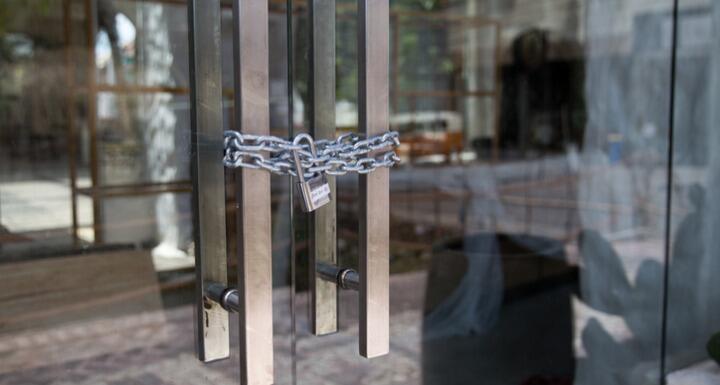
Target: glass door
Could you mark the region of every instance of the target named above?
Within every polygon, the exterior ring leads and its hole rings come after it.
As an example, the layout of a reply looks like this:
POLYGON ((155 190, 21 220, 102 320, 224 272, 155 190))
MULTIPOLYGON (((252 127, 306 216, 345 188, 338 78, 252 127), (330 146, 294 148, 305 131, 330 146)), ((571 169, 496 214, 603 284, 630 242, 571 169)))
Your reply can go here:
MULTIPOLYGON (((221 149, 218 156, 219 175, 202 181, 192 169, 195 154, 191 88, 192 78, 189 13, 186 1, 82 0, 10 1, 0 3, 0 294, 0 384, 193 384, 239 384, 240 380, 237 316, 230 314, 229 359, 203 365, 195 356, 195 254, 205 251, 192 196, 200 191, 220 191, 219 208, 222 227, 220 251, 228 256, 227 269, 232 286, 237 268, 234 173, 223 176, 221 149)), ((287 177, 273 180, 271 215, 273 220, 273 287, 276 384, 292 383, 289 198, 287 177)), ((289 133, 284 4, 270 3, 268 9, 270 81, 268 87, 271 133, 284 137, 289 133)), ((218 140, 222 142, 222 129, 234 128, 232 38, 232 3, 215 1, 213 26, 218 32, 221 82, 216 103, 218 140)))
POLYGON ((275 384, 589 384, 719 384, 720 320, 714 246, 717 211, 711 194, 717 187, 717 112, 720 6, 704 0, 457 0, 329 0, 264 2, 145 0, 5 0, 0 7, 0 384, 235 384, 248 382, 248 361, 272 352, 270 373, 275 384), (210 162, 214 175, 199 164, 203 150, 219 144, 222 130, 266 129, 267 134, 288 139, 306 131, 320 140, 368 128, 400 132, 400 164, 389 171, 387 209, 374 205, 372 182, 354 175, 328 176, 333 203, 313 214, 303 214, 291 177, 248 174, 210 162), (205 292, 209 246, 229 289, 263 286, 262 308, 226 313, 221 328, 228 344, 217 362, 200 363, 195 352, 219 307, 199 300, 205 292), (351 285, 344 289, 319 278, 327 264, 353 269, 382 288, 375 298, 351 285), (389 245, 367 243, 369 212, 378 207, 388 219, 389 245), (261 250, 263 279, 247 280, 249 250, 261 250), (370 265, 369 246, 388 246, 388 265, 370 265), (368 298, 386 301, 387 318, 368 318, 368 298), (248 344, 248 322, 259 322, 268 337, 248 344), (254 25, 268 44, 251 45, 240 31, 254 25), (249 197, 262 198, 268 209, 254 215, 242 206, 249 197), (268 220, 262 242, 248 233, 261 217, 268 220), (198 202, 201 194, 213 194, 212 211, 198 202), (261 178, 266 195, 249 192, 261 178), (232 12, 239 3, 253 12, 232 12), (387 118, 383 127, 366 123, 387 118), (382 337, 390 336, 387 355, 382 337))
MULTIPOLYGON (((337 291, 338 332, 318 338, 313 316, 317 312, 312 278, 313 260, 324 258, 312 244, 326 231, 336 231, 337 241, 327 252, 343 266, 358 268, 362 190, 355 175, 336 178, 336 230, 319 229, 315 218, 295 213, 296 275, 295 295, 296 377, 299 384, 697 384, 718 382, 718 366, 708 355, 708 342, 720 327, 713 306, 718 293, 711 279, 719 270, 710 255, 714 213, 709 193, 714 184, 712 123, 715 119, 718 6, 707 2, 661 0, 645 1, 429 1, 399 0, 389 2, 389 128, 400 133, 402 164, 390 171, 390 354, 369 360, 358 355, 360 299, 354 290, 337 291)), ((330 118, 336 135, 360 130, 362 73, 358 1, 294 2, 292 26, 295 105, 303 105, 303 125, 295 131, 311 131, 330 118)))

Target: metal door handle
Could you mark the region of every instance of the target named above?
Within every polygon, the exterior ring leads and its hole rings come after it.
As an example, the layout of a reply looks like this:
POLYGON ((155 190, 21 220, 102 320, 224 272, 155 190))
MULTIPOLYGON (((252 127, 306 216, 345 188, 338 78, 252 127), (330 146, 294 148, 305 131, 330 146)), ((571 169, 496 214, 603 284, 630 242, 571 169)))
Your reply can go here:
POLYGON ((206 362, 227 358, 229 354, 229 318, 227 313, 219 304, 208 299, 205 294, 211 281, 221 285, 227 285, 227 261, 226 248, 224 168, 222 164, 223 134, 222 124, 220 48, 220 0, 192 0, 188 2, 189 12, 190 58, 191 106, 191 128, 193 188, 194 230, 196 265, 196 300, 195 319, 196 349, 199 360, 206 362))
MULTIPOLYGON (((360 297, 360 355, 370 358, 389 353, 389 169, 379 169, 372 173, 360 176, 360 238, 359 251, 360 297)), ((359 129, 368 136, 383 132, 389 125, 389 65, 389 0, 359 0, 358 42, 359 62, 359 129)))
MULTIPOLYGON (((270 174, 262 170, 242 168, 235 172, 237 201, 239 206, 237 227, 238 255, 239 334, 241 383, 252 385, 273 384, 273 323, 272 298, 271 207, 270 174)), ((266 1, 233 0, 233 45, 236 71, 234 76, 235 104, 235 120, 243 134, 269 135, 268 6, 266 1)))
MULTIPOLYGON (((321 335, 337 331, 337 301, 336 286, 360 291, 359 311, 360 322, 359 351, 362 356, 369 358, 385 355, 389 350, 389 169, 378 169, 371 173, 360 176, 359 249, 359 271, 338 267, 335 252, 335 206, 327 207, 311 214, 311 271, 312 325, 313 333, 321 335)), ((389 0, 358 0, 359 106, 359 130, 368 137, 381 133, 388 128, 389 82, 388 66, 389 60, 389 0)), ((312 35, 311 72, 313 80, 313 127, 318 138, 335 134, 334 115, 328 113, 334 110, 334 45, 334 0, 314 0, 311 7, 311 27, 312 35)))
MULTIPOLYGON (((273 350, 270 175, 264 171, 242 168, 235 172, 238 207, 238 289, 227 289, 224 175, 223 157, 221 53, 221 21, 219 0, 191 0, 188 4, 190 30, 193 154, 194 189, 193 198, 195 211, 197 292, 195 321, 198 359, 206 362, 227 358, 229 354, 228 310, 239 313, 239 334, 241 383, 245 385, 265 385, 273 383, 273 350)), ((236 73, 234 86, 236 120, 242 133, 258 135, 269 135, 268 54, 268 8, 266 2, 235 0, 233 4, 233 42, 236 73)))

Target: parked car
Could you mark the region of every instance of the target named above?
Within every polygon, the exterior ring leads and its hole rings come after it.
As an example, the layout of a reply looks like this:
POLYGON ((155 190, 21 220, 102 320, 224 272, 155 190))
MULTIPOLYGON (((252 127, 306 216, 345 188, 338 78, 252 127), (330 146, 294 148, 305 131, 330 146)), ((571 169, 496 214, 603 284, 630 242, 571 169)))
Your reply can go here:
POLYGON ((396 114, 391 117, 390 122, 391 129, 399 132, 401 136, 401 145, 398 151, 398 155, 404 158, 412 158, 430 155, 443 155, 449 158, 451 154, 459 152, 463 149, 462 117, 458 113, 450 111, 423 111, 425 112, 406 113, 396 114))

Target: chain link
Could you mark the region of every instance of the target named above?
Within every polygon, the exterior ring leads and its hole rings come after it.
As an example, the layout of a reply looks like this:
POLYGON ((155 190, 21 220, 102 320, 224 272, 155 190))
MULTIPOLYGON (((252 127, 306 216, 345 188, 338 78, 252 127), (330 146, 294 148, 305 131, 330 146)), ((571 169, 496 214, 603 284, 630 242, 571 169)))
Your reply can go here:
POLYGON ((309 178, 319 173, 336 176, 354 172, 361 174, 368 174, 380 167, 392 167, 401 161, 394 151, 399 145, 399 133, 391 131, 367 138, 362 135, 353 133, 344 134, 333 140, 324 139, 315 141, 316 155, 311 152, 310 143, 293 144, 292 140, 287 140, 277 137, 242 134, 236 131, 224 131, 224 166, 230 168, 241 167, 266 170, 274 174, 297 176, 292 152, 297 151, 305 178, 309 178))

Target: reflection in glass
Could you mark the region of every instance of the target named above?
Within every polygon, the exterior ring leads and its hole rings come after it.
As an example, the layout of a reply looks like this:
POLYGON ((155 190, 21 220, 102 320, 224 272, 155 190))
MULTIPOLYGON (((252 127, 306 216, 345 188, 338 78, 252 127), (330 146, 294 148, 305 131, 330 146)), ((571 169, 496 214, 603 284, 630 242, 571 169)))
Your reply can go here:
MULTIPOLYGON (((239 379, 237 358, 205 366, 194 358, 193 333, 194 265, 189 165, 190 141, 187 8, 185 2, 98 0, 29 1, 9 0, 0 4, 0 278, 0 384, 142 384, 237 384, 239 379)), ((288 195, 281 179, 273 191, 274 253, 275 269, 276 353, 279 383, 291 383, 289 298, 289 262, 288 195)), ((272 52, 285 52, 284 9, 274 10, 272 52)), ((235 231, 233 198, 227 201, 229 235, 235 231)), ((232 40, 230 20, 223 20, 224 44, 232 40)), ((231 278, 235 270, 234 235, 229 244, 231 278)), ((287 110, 273 110, 274 121, 287 122, 287 110)), ((284 94, 274 91, 277 104, 287 103, 284 94)), ((237 351, 237 332, 232 329, 232 351, 237 351)), ((232 62, 225 78, 232 85, 232 62)), ((285 81, 280 79, 274 88, 286 89, 285 81)), ((237 328, 237 318, 231 318, 231 326, 237 328)), ((287 125, 277 126, 280 136, 287 125)), ((282 54, 273 62, 284 63, 282 54)))
POLYGON ((714 2, 708 2, 696 7, 681 7, 678 16, 677 70, 675 79, 674 120, 675 127, 673 139, 674 149, 672 176, 672 214, 670 224, 671 245, 669 259, 668 303, 666 337, 667 341, 666 368, 668 383, 696 382, 713 383, 720 381, 720 372, 708 353, 711 336, 720 331, 720 313, 715 305, 720 297, 716 277, 720 268, 715 250, 717 242, 718 205, 713 196, 718 187, 718 131, 715 127, 719 117, 716 107, 720 89, 718 70, 719 59, 717 45, 720 22, 720 6, 714 2))
MULTIPOLYGON (((391 355, 370 362, 357 357, 357 296, 344 290, 340 295, 340 333, 320 338, 310 336, 307 324, 307 218, 295 211, 296 275, 292 278, 290 208, 287 178, 273 178, 273 225, 277 379, 317 385, 338 378, 349 384, 658 384, 664 374, 669 384, 717 382, 717 365, 708 359, 705 344, 720 328, 715 251, 717 166, 717 112, 720 6, 708 1, 634 0, 525 0, 391 1, 391 128, 401 132, 403 164, 391 172, 391 355), (674 128, 671 133, 668 108, 674 94, 674 128), (676 51, 676 74, 672 74, 673 47, 676 51)), ((9 384, 44 383, 237 383, 237 361, 202 367, 192 356, 191 325, 192 272, 190 207, 188 66, 186 8, 182 2, 5 0, 0 8, 0 278, 0 382, 9 384)), ((275 136, 309 130, 307 3, 294 1, 294 83, 288 92, 285 9, 271 2, 271 126, 275 136)), ((338 134, 357 129, 356 1, 338 0, 337 4, 336 111, 338 134)), ((338 254, 343 265, 357 264, 357 182, 355 176, 338 177, 338 254)), ((233 75, 230 10, 223 9, 223 84, 230 90, 233 75)), ((231 92, 225 93, 226 127, 233 127, 231 92)), ((229 210, 228 233, 235 234, 234 210, 229 210)), ((234 207, 234 191, 228 190, 228 208, 234 207)), ((230 256, 237 239, 229 237, 230 256)))
MULTIPOLYGON (((672 55, 673 1, 480 1, 448 2, 394 1, 391 6, 391 128, 401 132, 403 164, 391 172, 391 355, 381 361, 365 362, 355 357, 356 299, 354 293, 340 293, 341 332, 319 343, 300 323, 298 334, 298 361, 300 382, 315 383, 339 370, 357 382, 448 384, 658 384, 661 378, 665 278, 665 255, 668 190, 669 115, 672 55), (324 346, 319 359, 316 347, 324 346)), ((337 1, 337 131, 355 131, 357 80, 354 10, 349 1, 337 1)), ((338 196, 339 256, 345 265, 354 265, 357 257, 357 190, 355 177, 340 177, 338 196)), ((298 6, 297 83, 305 88, 306 28, 305 7, 298 6)), ((299 285, 298 319, 305 317, 304 286, 299 285)), ((704 27, 681 27, 687 37, 704 27)))

